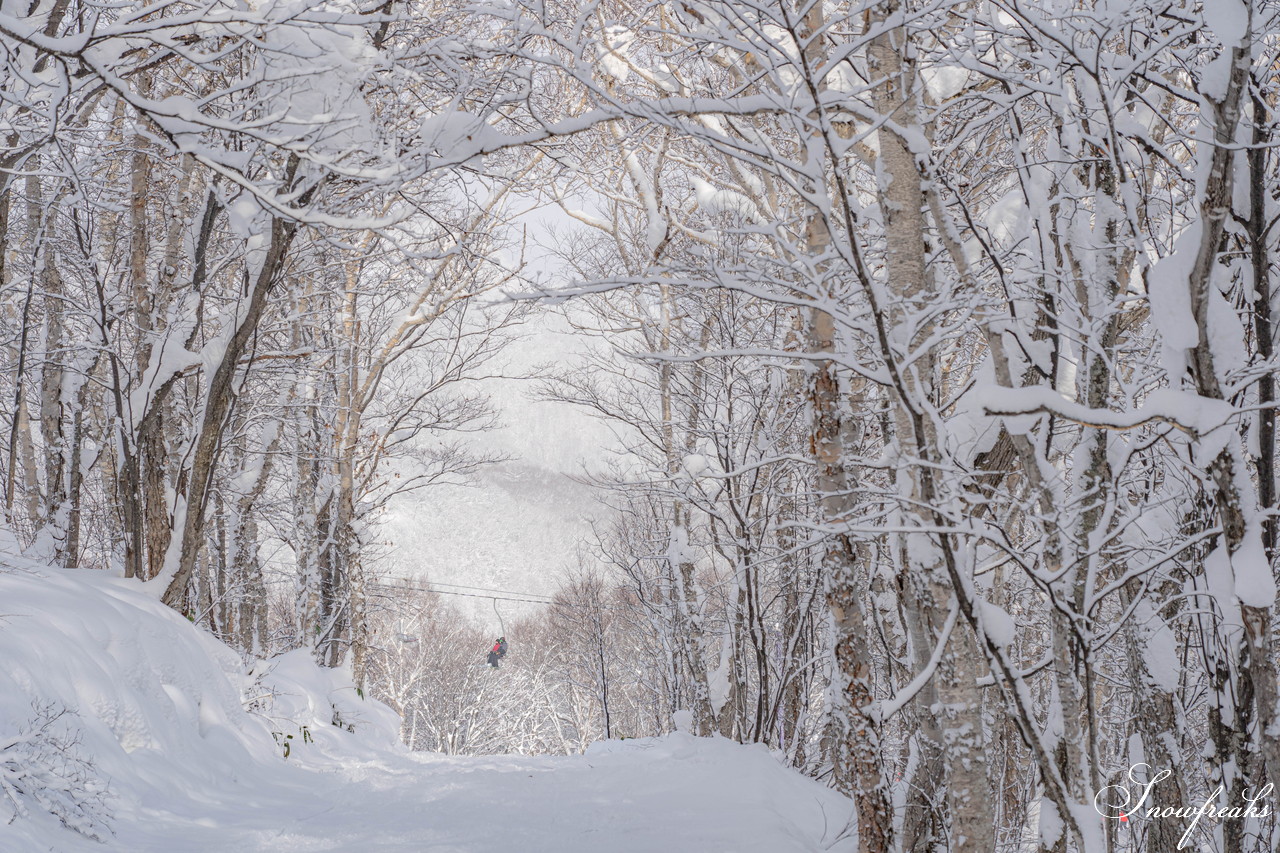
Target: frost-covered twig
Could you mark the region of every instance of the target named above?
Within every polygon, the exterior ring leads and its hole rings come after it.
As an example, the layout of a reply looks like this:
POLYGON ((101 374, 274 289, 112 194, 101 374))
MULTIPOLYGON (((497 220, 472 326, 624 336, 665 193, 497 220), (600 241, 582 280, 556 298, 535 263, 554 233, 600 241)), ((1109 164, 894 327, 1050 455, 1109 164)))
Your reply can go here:
POLYGON ((33 715, 23 730, 0 745, 0 787, 6 795, 11 808, 8 822, 30 817, 32 807, 52 815, 67 828, 94 840, 103 841, 110 833, 109 787, 100 777, 92 760, 81 754, 79 736, 68 721, 75 716, 68 709, 51 703, 32 703, 33 715))

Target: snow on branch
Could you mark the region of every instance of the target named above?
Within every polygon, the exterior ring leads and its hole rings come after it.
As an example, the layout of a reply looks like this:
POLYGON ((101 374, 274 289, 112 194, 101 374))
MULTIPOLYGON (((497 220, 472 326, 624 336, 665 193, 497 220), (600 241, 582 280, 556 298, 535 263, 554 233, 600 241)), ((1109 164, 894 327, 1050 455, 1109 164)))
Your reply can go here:
POLYGON ((68 709, 51 704, 36 704, 32 706, 33 715, 21 731, 0 741, 0 791, 4 796, 0 801, 0 812, 8 808, 8 824, 19 818, 29 818, 32 806, 57 818, 65 827, 94 840, 104 841, 109 834, 108 785, 99 778, 93 763, 80 752, 78 736, 67 722, 74 717, 68 709))
POLYGON ((1099 429, 1125 431, 1153 423, 1165 423, 1197 439, 1225 425, 1237 415, 1236 409, 1225 401, 1209 399, 1192 392, 1163 388, 1150 392, 1141 407, 1131 413, 1092 408, 1072 401, 1048 387, 1007 388, 996 386, 987 386, 974 391, 977 403, 989 417, 1009 417, 1039 414, 1052 414, 1082 425, 1099 429))

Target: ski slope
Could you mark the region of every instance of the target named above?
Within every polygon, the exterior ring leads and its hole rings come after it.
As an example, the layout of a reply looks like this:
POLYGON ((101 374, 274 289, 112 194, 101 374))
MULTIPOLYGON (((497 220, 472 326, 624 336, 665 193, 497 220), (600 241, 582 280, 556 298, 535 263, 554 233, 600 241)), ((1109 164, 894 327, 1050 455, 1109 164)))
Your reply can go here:
MULTIPOLYGON (((406 756, 398 760, 351 760, 322 772, 296 774, 290 779, 277 779, 265 790, 205 803, 198 813, 183 807, 173 811, 143 810, 118 828, 117 849, 158 853, 232 851, 360 851, 366 853, 493 851, 564 853, 612 851, 729 851, 777 853, 826 849, 834 841, 848 815, 848 806, 823 788, 786 775, 767 752, 675 734, 664 739, 598 747, 584 756, 469 758, 406 756)), ((837 843, 829 849, 853 849, 837 843)))
POLYGON ((288 851, 350 851, 362 853, 450 853, 454 851, 730 853, 853 850, 853 840, 843 835, 851 804, 841 796, 780 766, 767 749, 674 733, 662 738, 598 743, 582 756, 472 758, 409 753, 396 739, 398 720, 383 704, 361 699, 340 672, 319 669, 300 651, 246 668, 234 653, 142 592, 137 584, 100 573, 27 566, 0 568, 0 777, 0 850, 4 853, 102 853, 284 853, 288 851), (83 831, 69 829, 51 813, 50 804, 83 831), (40 719, 47 735, 32 736, 40 719))

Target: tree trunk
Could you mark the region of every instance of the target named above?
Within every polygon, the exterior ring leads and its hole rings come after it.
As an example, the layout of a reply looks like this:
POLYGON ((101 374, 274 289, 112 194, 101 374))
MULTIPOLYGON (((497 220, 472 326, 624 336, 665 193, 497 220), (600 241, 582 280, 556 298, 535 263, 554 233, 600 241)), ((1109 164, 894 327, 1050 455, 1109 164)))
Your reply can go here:
POLYGON ((196 438, 180 542, 175 560, 172 546, 166 564, 164 602, 188 616, 187 590, 203 540, 206 506, 218 460, 220 439, 234 402, 236 370, 261 319, 269 296, 282 273, 287 253, 297 229, 297 224, 273 217, 266 255, 253 283, 246 308, 237 321, 206 390, 201 423, 196 438))
MULTIPOLYGON (((911 358, 913 364, 901 372, 903 387, 895 388, 893 402, 895 443, 908 471, 902 472, 905 506, 923 508, 906 512, 920 515, 914 522, 923 528, 936 527, 934 515, 939 500, 925 467, 935 461, 939 440, 921 406, 933 404, 934 363, 931 354, 914 348, 933 331, 927 326, 919 326, 910 312, 924 309, 932 291, 926 268, 925 203, 920 168, 901 133, 881 127, 877 132, 880 167, 888 182, 880 191, 886 241, 886 277, 893 302, 889 310, 891 346, 903 354, 886 353, 886 358, 911 358)), ((961 627, 951 633, 949 648, 934 676, 939 703, 943 755, 947 771, 946 796, 950 812, 951 850, 987 853, 995 848, 993 801, 987 771, 978 679, 981 659, 972 636, 961 627)), ((868 58, 873 77, 881 82, 874 89, 876 112, 908 130, 918 127, 918 83, 913 66, 903 58, 909 50, 906 28, 885 26, 869 43, 868 58)), ((941 549, 949 546, 934 539, 948 534, 907 533, 902 538, 901 570, 910 573, 909 583, 925 583, 929 587, 906 601, 927 608, 920 621, 927 626, 930 652, 941 624, 959 590, 952 590, 941 549)), ((870 27, 883 26, 904 10, 893 0, 878 6, 870 18, 870 27)))

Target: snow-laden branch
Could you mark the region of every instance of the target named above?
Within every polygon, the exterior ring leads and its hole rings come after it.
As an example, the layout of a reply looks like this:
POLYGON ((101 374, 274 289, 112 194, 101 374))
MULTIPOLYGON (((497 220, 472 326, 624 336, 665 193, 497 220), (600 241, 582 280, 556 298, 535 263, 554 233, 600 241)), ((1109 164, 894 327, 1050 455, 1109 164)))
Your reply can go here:
POLYGON ((976 405, 991 417, 1012 417, 1041 414, 1051 414, 1081 425, 1099 429, 1122 431, 1132 430, 1151 423, 1165 423, 1195 438, 1201 438, 1231 422, 1239 413, 1229 402, 1202 397, 1194 392, 1165 388, 1155 389, 1146 395, 1140 408, 1127 412, 1091 408, 1068 399, 1051 388, 1040 386, 1013 388, 985 385, 971 392, 976 405))

